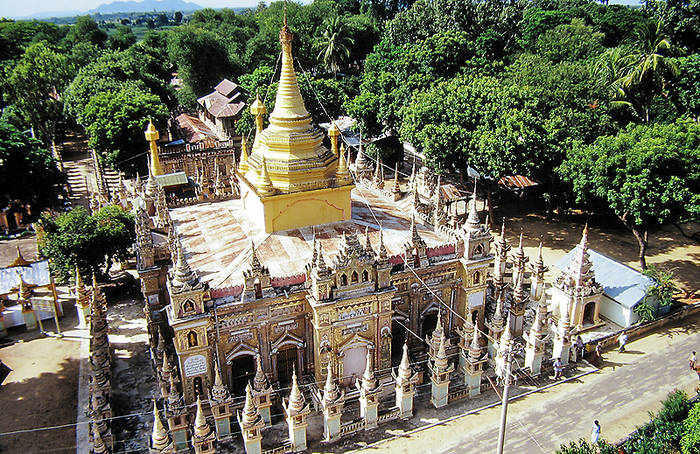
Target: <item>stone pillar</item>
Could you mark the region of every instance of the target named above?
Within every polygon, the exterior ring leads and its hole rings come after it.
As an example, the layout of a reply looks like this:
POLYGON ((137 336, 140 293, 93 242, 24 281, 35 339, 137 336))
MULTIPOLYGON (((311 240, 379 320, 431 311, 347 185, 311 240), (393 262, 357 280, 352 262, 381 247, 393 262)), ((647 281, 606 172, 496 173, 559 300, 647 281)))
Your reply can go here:
POLYGON ((570 331, 570 310, 568 300, 562 312, 560 309, 560 317, 557 326, 554 340, 553 353, 552 357, 560 359, 562 366, 568 365, 569 359, 571 345, 569 329, 570 331))
POLYGON ((448 363, 447 356, 445 350, 445 338, 443 334, 440 339, 439 347, 431 368, 431 402, 436 408, 440 408, 446 406, 448 402, 448 396, 450 379, 449 375, 454 369, 454 365, 448 363))
POLYGON ((332 368, 332 361, 328 361, 327 376, 325 385, 322 396, 320 392, 318 396, 321 401, 324 418, 324 437, 325 441, 332 441, 340 436, 342 411, 345 399, 345 391, 340 391, 333 377, 332 368))
POLYGON ((271 424, 271 415, 272 397, 273 389, 266 375, 263 370, 261 357, 258 353, 256 356, 256 374, 253 383, 253 396, 255 400, 256 407, 264 422, 267 425, 271 424))
POLYGON ((247 454, 262 454, 262 445, 261 447, 262 434, 261 429, 266 425, 254 404, 254 399, 250 385, 249 383, 246 388, 246 398, 243 412, 238 412, 237 418, 241 428, 244 445, 245 450, 247 454))
POLYGON ((209 399, 211 411, 214 418, 216 434, 218 440, 226 439, 230 437, 231 431, 230 419, 232 415, 231 408, 231 401, 230 394, 226 386, 222 383, 220 371, 216 358, 214 362, 215 372, 214 384, 211 389, 209 399))
POLYGON ((171 410, 166 413, 169 430, 172 435, 173 442, 175 451, 187 450, 189 449, 188 436, 188 416, 187 412, 176 408, 170 409, 171 410))
POLYGON ((524 366, 530 369, 533 376, 539 375, 541 370, 541 365, 544 354, 544 338, 546 335, 547 325, 546 327, 547 307, 542 301, 538 306, 534 321, 529 332, 523 335, 526 341, 526 353, 524 366))
POLYGON ((408 354, 408 345, 405 343, 403 347, 403 354, 401 362, 396 372, 391 371, 396 383, 395 387, 396 397, 396 405, 399 409, 399 417, 402 419, 407 419, 413 416, 413 401, 415 394, 415 385, 419 375, 411 370, 408 354))
POLYGON ((379 398, 381 391, 381 385, 378 385, 377 381, 374 376, 372 365, 372 355, 370 351, 367 352, 366 368, 361 380, 355 384, 359 388, 360 394, 360 414, 365 420, 365 430, 376 428, 378 424, 378 416, 379 398))
POLYGON ((462 349, 462 354, 466 356, 466 362, 464 367, 462 370, 464 374, 464 384, 469 390, 469 396, 474 397, 480 394, 480 390, 483 367, 487 360, 487 358, 482 356, 481 346, 479 340, 479 332, 475 330, 471 339, 471 342, 468 351, 468 357, 462 349))
POLYGON ((286 407, 283 403, 283 408, 287 421, 289 433, 289 438, 294 452, 307 450, 307 439, 306 434, 308 424, 306 420, 307 416, 311 413, 310 406, 306 404, 305 399, 298 386, 296 372, 294 369, 292 380, 292 389, 286 407))

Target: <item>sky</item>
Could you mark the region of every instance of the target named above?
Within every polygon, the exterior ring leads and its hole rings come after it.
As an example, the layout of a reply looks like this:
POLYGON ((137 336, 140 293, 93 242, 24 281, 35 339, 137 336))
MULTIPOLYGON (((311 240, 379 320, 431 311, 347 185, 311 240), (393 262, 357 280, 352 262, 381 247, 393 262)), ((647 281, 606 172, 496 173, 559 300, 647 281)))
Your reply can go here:
MULTIPOLYGON (((6 17, 17 18, 26 17, 38 13, 57 11, 87 11, 94 8, 104 3, 111 3, 111 0, 25 0, 21 1, 13 0, 0 0, 0 17, 6 17)), ((257 4, 257 0, 187 0, 201 6, 206 7, 219 8, 228 7, 232 8, 253 6, 257 4)))

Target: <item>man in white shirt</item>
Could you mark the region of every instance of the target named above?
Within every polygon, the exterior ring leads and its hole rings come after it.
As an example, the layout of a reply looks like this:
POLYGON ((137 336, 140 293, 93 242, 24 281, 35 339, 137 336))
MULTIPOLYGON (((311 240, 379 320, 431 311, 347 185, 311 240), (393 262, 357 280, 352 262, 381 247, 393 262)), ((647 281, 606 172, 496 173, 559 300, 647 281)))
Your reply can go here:
POLYGON ((619 337, 618 336, 619 350, 620 353, 625 352, 625 346, 628 340, 628 336, 624 330, 623 330, 619 337))
POLYGON ((595 445, 597 445, 599 440, 600 432, 601 428, 599 423, 596 419, 593 424, 592 432, 591 437, 591 443, 595 445))

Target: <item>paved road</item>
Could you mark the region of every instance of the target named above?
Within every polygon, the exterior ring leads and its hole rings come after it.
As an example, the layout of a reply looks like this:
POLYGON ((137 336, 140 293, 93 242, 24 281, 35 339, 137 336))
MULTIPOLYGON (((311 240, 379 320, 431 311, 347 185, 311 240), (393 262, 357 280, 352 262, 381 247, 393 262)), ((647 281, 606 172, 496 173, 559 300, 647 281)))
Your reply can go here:
MULTIPOLYGON (((687 361, 691 351, 700 351, 700 317, 696 316, 680 325, 674 325, 630 343, 626 353, 609 352, 604 355, 605 362, 601 371, 523 398, 509 404, 507 433, 504 453, 553 453, 563 442, 589 436, 593 419, 598 419, 602 427, 602 438, 618 441, 648 419, 648 412, 658 410, 660 401, 674 388, 684 389, 689 395, 698 383, 698 377, 688 368, 687 361)), ((501 407, 497 406, 472 415, 401 438, 388 441, 367 450, 373 452, 409 453, 420 452, 453 454, 454 453, 495 453, 501 407)))

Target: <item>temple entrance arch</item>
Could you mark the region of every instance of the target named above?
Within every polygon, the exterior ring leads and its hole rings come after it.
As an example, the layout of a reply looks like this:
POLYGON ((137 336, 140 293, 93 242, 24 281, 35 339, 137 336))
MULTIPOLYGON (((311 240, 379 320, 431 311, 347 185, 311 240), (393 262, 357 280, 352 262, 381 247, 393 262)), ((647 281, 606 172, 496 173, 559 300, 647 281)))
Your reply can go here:
POLYGON ((594 324, 595 310, 595 301, 591 301, 585 305, 584 310, 582 323, 585 327, 585 325, 590 325, 594 324))
POLYGON ((343 359, 343 382, 345 386, 353 386, 354 384, 362 375, 366 366, 367 347, 361 345, 357 345, 344 351, 343 359))
POLYGON ((290 384, 292 380, 292 376, 295 369, 298 377, 303 373, 303 350, 306 343, 301 339, 288 331, 273 343, 271 351, 272 356, 273 372, 281 386, 290 384))
POLYGON ((402 318, 396 317, 392 319, 392 327, 391 332, 392 336, 391 343, 391 362, 392 366, 396 366, 400 364, 403 352, 403 345, 407 339, 407 333, 405 327, 408 322, 408 318, 402 318))
POLYGON ((342 371, 341 375, 343 385, 352 387, 355 383, 362 375, 366 366, 366 358, 368 350, 374 350, 375 346, 372 342, 356 333, 352 338, 348 339, 343 345, 339 347, 339 355, 342 360, 342 371))
POLYGON ((251 355, 242 355, 235 358, 230 364, 231 390, 234 396, 241 396, 245 395, 245 389, 248 382, 253 380, 255 375, 255 358, 251 355))
POLYGON ((437 325, 437 317, 438 313, 437 310, 433 312, 425 315, 422 320, 421 329, 421 338, 425 339, 426 336, 430 336, 435 329, 437 325))

